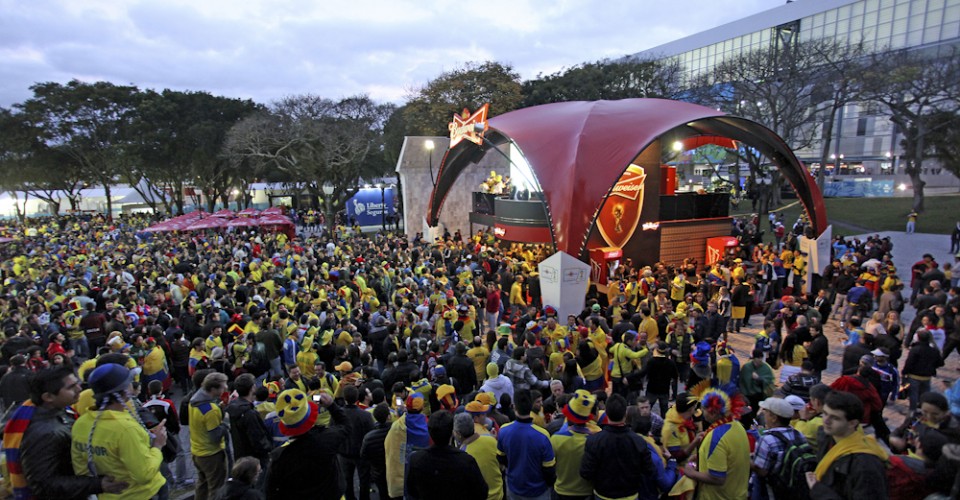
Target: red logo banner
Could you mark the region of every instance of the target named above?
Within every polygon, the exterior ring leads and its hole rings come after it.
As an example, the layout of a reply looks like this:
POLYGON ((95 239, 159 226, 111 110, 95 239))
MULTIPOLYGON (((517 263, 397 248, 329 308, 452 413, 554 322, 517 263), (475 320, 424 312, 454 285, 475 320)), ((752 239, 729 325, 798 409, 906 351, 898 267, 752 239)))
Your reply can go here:
POLYGON ((646 177, 643 167, 631 164, 614 186, 604 203, 597 218, 597 226, 603 238, 611 246, 623 248, 633 235, 639 223, 643 206, 644 192, 644 185, 646 177))

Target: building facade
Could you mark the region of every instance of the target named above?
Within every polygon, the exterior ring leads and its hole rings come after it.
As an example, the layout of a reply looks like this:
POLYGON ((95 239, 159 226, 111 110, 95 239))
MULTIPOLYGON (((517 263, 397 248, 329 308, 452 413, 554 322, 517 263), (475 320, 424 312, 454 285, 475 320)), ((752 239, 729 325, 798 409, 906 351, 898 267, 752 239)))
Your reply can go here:
MULTIPOLYGON (((772 47, 785 43, 794 43, 825 38, 854 43, 862 42, 867 50, 928 49, 945 46, 960 46, 960 0, 796 0, 772 9, 635 54, 639 58, 671 59, 677 61, 691 78, 710 72, 721 62, 752 50, 772 47)), ((900 157, 902 153, 898 132, 881 107, 869 102, 847 104, 838 117, 834 129, 835 157, 839 158, 839 173, 847 175, 897 176, 903 173, 900 157)), ((930 187, 959 185, 960 181, 948 172, 941 172, 934 162, 925 163, 924 177, 930 187)), ((811 167, 819 167, 820 145, 815 143, 810 148, 796 150, 797 156, 811 167)))

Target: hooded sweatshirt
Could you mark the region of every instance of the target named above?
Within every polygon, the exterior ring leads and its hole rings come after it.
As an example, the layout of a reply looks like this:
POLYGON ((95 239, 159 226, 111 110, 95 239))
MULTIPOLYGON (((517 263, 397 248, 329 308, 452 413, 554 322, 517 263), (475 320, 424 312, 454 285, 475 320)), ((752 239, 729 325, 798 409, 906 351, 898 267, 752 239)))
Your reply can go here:
POLYGON ((99 494, 99 498, 105 500, 151 498, 166 483, 160 472, 162 454, 159 448, 151 447, 149 434, 131 414, 126 411, 105 410, 101 412, 91 411, 84 414, 77 420, 72 429, 71 455, 74 472, 79 475, 91 475, 88 465, 88 456, 92 456, 97 475, 114 477, 116 481, 129 483, 129 487, 119 494, 114 495, 105 493, 99 494))
POLYGON ((539 385, 539 381, 527 364, 515 359, 509 359, 505 365, 503 375, 510 379, 513 385, 514 391, 521 391, 528 390, 539 385))
POLYGON ((503 394, 508 394, 513 402, 514 392, 514 388, 510 379, 504 375, 500 374, 493 378, 486 380, 479 390, 479 392, 494 392, 495 400, 499 402, 503 394))
POLYGON ((190 398, 189 411, 189 421, 191 448, 191 452, 194 456, 203 457, 215 455, 224 449, 225 445, 224 438, 227 434, 228 430, 227 426, 223 424, 223 416, 219 405, 219 401, 211 396, 205 390, 199 390, 190 398))

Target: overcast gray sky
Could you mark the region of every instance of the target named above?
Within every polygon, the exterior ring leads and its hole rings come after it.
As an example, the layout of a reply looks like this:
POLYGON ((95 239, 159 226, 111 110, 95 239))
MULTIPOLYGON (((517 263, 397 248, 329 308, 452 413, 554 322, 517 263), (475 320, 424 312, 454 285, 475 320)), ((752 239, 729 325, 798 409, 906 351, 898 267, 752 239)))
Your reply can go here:
POLYGON ((402 102, 411 91, 443 72, 469 61, 494 60, 512 64, 525 80, 580 63, 630 54, 786 3, 782 0, 581 0, 528 1, 524 0, 369 0, 0 0, 0 107, 30 98, 29 86, 41 81, 102 80, 154 89, 201 90, 224 96, 251 98, 263 104, 289 94, 312 93, 333 99, 364 92, 381 101, 402 102))

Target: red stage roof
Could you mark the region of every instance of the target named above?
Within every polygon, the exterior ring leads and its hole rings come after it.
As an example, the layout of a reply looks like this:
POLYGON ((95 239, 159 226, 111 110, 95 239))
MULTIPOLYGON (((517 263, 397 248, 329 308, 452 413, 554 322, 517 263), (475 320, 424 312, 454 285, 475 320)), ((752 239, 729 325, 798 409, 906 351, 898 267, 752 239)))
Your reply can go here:
MULTIPOLYGON (((784 142, 770 130, 746 119, 729 117, 714 109, 684 102, 656 99, 626 99, 617 101, 582 101, 555 103, 516 110, 490 119, 486 142, 501 144, 513 141, 529 163, 544 193, 556 249, 577 256, 582 255, 597 213, 609 191, 635 157, 658 138, 670 132, 665 140, 682 140, 696 136, 719 136, 743 142, 761 151, 780 168, 783 175, 793 185, 810 216, 815 231, 819 235, 826 227, 826 217, 821 194, 815 183, 784 142)), ((428 211, 428 220, 435 226, 444 199, 461 171, 485 153, 475 144, 463 140, 446 153, 428 211)))

